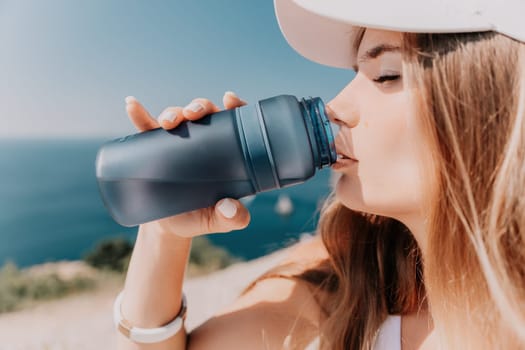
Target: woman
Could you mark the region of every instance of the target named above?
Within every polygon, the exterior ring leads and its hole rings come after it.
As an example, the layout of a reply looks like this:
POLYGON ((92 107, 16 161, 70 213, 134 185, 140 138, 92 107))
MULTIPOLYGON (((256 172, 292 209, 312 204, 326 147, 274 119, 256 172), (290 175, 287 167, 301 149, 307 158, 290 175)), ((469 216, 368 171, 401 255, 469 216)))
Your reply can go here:
MULTIPOLYGON (((525 177, 525 30, 517 14, 525 12, 525 4, 516 0, 475 2, 437 1, 379 1, 354 4, 350 1, 275 0, 280 27, 289 43, 304 56, 323 64, 356 69, 356 77, 326 106, 330 118, 341 127, 335 143, 341 157, 333 168, 340 176, 333 194, 322 210, 319 231, 323 243, 301 246, 291 253, 288 262, 259 279, 228 309, 200 326, 188 337, 184 330, 156 344, 138 344, 119 336, 120 349, 268 349, 318 347, 329 349, 436 349, 525 349, 525 177)), ((237 200, 225 199, 212 207, 141 225, 127 277, 120 311, 130 325, 152 329, 171 322, 181 309, 181 285, 192 236, 241 229, 249 222, 249 212, 237 200)), ((128 99, 127 111, 140 131, 156 127, 175 128, 184 120, 193 120, 220 109, 208 100, 199 98, 186 107, 169 107, 154 121, 136 100, 128 99)), ((230 92, 223 97, 225 109, 243 105, 243 101, 230 92)))

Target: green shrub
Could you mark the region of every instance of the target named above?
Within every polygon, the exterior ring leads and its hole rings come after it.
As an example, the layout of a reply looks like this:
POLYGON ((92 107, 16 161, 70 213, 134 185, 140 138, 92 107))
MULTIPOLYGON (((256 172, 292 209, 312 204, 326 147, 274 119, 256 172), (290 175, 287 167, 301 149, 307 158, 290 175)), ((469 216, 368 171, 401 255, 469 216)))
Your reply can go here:
POLYGON ((4 265, 0 271, 0 312, 7 312, 13 310, 19 302, 20 298, 14 288, 13 284, 18 282, 20 274, 20 272, 14 263, 9 261, 4 265))
MULTIPOLYGON (((13 262, 9 261, 0 269, 0 313, 14 311, 33 301, 56 299, 75 292, 94 289, 101 280, 102 275, 93 277, 85 277, 81 275, 66 279, 61 278, 57 273, 51 272, 44 275, 35 275, 19 269, 13 262)), ((83 258, 88 264, 99 269, 115 271, 122 273, 127 270, 133 247, 129 241, 121 237, 103 240, 83 258)), ((228 266, 233 263, 239 261, 224 249, 213 245, 205 236, 193 238, 188 275, 192 276, 206 274, 228 266)))
MULTIPOLYGON (((233 256, 225 249, 214 245, 206 237, 200 236, 193 239, 189 260, 189 275, 200 275, 218 270, 228 266, 240 260, 233 256)), ((90 265, 99 269, 103 269, 125 273, 127 269, 133 248, 132 243, 121 237, 106 239, 97 244, 94 250, 85 255, 84 260, 90 265)))
POLYGON ((45 275, 34 276, 25 271, 19 270, 15 264, 11 262, 7 262, 0 271, 0 313, 13 311, 18 309, 24 304, 32 301, 56 299, 75 292, 93 289, 97 285, 94 279, 82 276, 76 276, 70 279, 63 279, 55 273, 49 273, 45 275))
POLYGON ((190 265, 189 270, 189 275, 197 275, 212 272, 226 267, 241 260, 233 256, 225 249, 214 245, 206 237, 200 236, 193 239, 189 260, 190 265))
POLYGON ((125 272, 128 266, 133 246, 128 240, 122 237, 118 237, 116 238, 111 238, 103 240, 99 243, 97 245, 94 250, 85 255, 84 260, 90 265, 99 269, 106 269, 121 272, 125 272))

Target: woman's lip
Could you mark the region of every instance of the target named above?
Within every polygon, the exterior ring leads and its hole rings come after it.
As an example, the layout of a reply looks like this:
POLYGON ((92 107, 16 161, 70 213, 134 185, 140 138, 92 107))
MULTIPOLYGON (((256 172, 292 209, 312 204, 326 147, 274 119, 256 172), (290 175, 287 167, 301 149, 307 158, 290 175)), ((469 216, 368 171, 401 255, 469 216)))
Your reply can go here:
POLYGON ((349 159, 353 161, 354 161, 358 162, 357 161, 356 159, 345 154, 341 154, 346 158, 340 158, 343 159, 349 159))
POLYGON ((338 158, 336 162, 332 164, 332 169, 336 170, 340 169, 357 164, 358 162, 358 161, 353 159, 347 158, 338 158))
MULTIPOLYGON (((335 143, 336 153, 345 157, 346 158, 353 159, 351 160, 357 161, 354 157, 350 156, 351 155, 347 154, 351 152, 346 152, 346 150, 342 147, 338 145, 337 140, 335 143)), ((338 158, 339 160, 339 157, 338 158)))
POLYGON ((355 158, 351 156, 346 153, 339 151, 337 152, 336 152, 338 156, 337 158, 338 160, 341 159, 349 159, 355 161, 357 161, 357 159, 355 159, 355 158))

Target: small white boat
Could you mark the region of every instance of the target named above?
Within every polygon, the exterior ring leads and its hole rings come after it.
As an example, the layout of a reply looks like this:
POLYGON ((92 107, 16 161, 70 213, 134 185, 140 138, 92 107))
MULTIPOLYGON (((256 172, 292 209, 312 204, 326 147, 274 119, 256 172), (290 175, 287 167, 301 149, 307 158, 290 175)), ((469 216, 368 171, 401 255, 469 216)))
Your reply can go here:
POLYGON ((291 215, 293 213, 294 209, 293 203, 289 196, 285 194, 281 194, 278 198, 276 203, 274 207, 275 212, 280 215, 285 216, 291 215))

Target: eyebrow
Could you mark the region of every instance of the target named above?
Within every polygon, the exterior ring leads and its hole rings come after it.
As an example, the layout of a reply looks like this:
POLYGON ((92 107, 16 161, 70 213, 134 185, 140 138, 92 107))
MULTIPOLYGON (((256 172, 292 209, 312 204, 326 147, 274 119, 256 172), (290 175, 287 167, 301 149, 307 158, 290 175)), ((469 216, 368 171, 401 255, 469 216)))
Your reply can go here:
MULTIPOLYGON (((362 63, 372 59, 374 59, 380 56, 386 52, 396 52, 400 51, 400 47, 398 46, 391 45, 385 44, 380 44, 368 50, 362 55, 358 58, 357 62, 362 63)), ((358 65, 355 65, 352 67, 357 73, 358 69, 358 65)))

